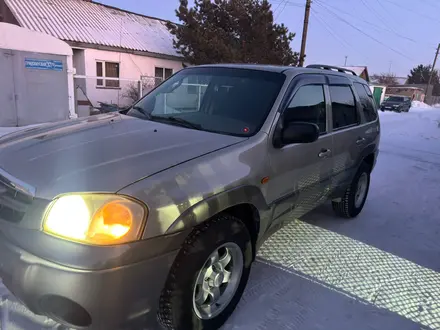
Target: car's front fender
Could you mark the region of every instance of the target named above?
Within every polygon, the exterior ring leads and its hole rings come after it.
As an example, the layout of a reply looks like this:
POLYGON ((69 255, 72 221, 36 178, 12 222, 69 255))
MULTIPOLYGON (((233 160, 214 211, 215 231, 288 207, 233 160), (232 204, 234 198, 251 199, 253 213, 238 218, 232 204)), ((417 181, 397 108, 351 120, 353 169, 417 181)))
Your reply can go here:
POLYGON ((244 185, 230 189, 209 197, 197 203, 186 210, 175 220, 167 230, 166 234, 174 233, 186 229, 191 228, 197 225, 219 213, 231 207, 242 204, 249 204, 255 207, 260 214, 270 209, 261 191, 258 187, 249 185, 244 185))

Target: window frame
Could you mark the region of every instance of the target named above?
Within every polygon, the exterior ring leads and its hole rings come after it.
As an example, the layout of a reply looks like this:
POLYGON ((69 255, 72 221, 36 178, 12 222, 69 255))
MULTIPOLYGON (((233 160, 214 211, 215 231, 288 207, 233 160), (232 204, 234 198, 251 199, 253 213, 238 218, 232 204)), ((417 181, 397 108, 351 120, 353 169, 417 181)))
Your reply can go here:
POLYGON ((173 75, 174 74, 174 70, 171 68, 155 66, 154 69, 155 72, 154 75, 155 78, 161 78, 162 80, 163 81, 167 79, 173 75), (158 70, 158 69, 162 71, 162 73, 161 77, 157 76, 156 75, 156 70, 158 70), (167 77, 166 73, 167 71, 165 70, 170 70, 171 72, 169 76, 167 77))
POLYGON ((97 79, 96 80, 96 88, 103 89, 120 89, 120 62, 113 61, 99 60, 95 60, 95 66, 97 79), (112 64, 116 64, 118 69, 117 68, 117 73, 118 77, 107 77, 106 72, 106 63, 112 64), (107 86, 107 81, 116 81, 118 84, 118 86, 107 86), (102 76, 98 76, 98 63, 100 63, 101 64, 102 76), (118 80, 108 79, 105 78, 118 78, 118 80), (102 84, 97 83, 101 80, 102 84))
POLYGON ((295 97, 302 88, 309 86, 320 86, 322 89, 322 94, 324 99, 325 111, 325 127, 326 125, 325 131, 321 132, 321 130, 318 135, 323 136, 329 133, 329 125, 328 118, 329 120, 327 105, 328 100, 325 88, 326 84, 324 83, 316 83, 310 82, 312 83, 307 83, 302 85, 298 87, 289 99, 289 100, 286 104, 285 108, 284 108, 282 113, 284 114, 289 108, 289 106, 292 102, 295 97))
POLYGON ((353 82, 353 87, 356 92, 359 99, 361 109, 363 117, 365 121, 365 123, 371 123, 376 121, 378 117, 377 109, 375 101, 372 93, 368 85, 366 85, 360 82, 353 82), (369 120, 366 115, 365 112, 362 102, 361 96, 356 87, 356 83, 359 87, 365 94, 370 101, 371 105, 372 105, 374 114, 375 114, 375 118, 373 120, 369 120))
POLYGON ((361 114, 359 110, 360 105, 359 98, 354 89, 353 85, 349 83, 334 83, 328 85, 328 92, 331 111, 332 132, 337 132, 359 126, 362 124, 362 118, 363 114, 361 114), (334 124, 333 115, 333 104, 331 96, 331 88, 332 86, 341 87, 348 87, 350 90, 352 94, 354 102, 354 108, 356 113, 357 121, 357 122, 352 124, 336 128, 334 124))
MULTIPOLYGON (((329 104, 328 87, 328 81, 325 75, 312 73, 301 73, 292 77, 286 74, 286 82, 284 83, 288 87, 280 89, 280 95, 281 99, 277 107, 271 111, 275 114, 268 113, 268 117, 271 121, 268 124, 268 133, 270 137, 270 143, 273 147, 271 148, 280 149, 275 146, 283 128, 283 121, 284 119, 283 114, 285 110, 291 102, 296 93, 302 86, 309 85, 324 85, 324 92, 326 108, 326 134, 320 135, 318 140, 322 138, 327 138, 332 129, 330 118, 331 114, 331 108, 329 104)), ((285 145, 282 149, 289 146, 292 145, 285 145)), ((263 124, 263 127, 267 124, 263 124)))

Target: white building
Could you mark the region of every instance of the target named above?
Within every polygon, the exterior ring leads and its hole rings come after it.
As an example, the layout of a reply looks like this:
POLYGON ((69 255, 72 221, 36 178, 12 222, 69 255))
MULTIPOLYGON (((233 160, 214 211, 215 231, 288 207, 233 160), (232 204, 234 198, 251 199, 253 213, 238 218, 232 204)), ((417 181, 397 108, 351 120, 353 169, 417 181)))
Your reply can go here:
POLYGON ((76 71, 75 88, 87 96, 79 105, 85 105, 87 98, 95 107, 98 101, 123 105, 133 103, 127 95, 129 89, 137 85, 141 77, 151 77, 142 79, 151 85, 155 85, 155 79, 160 80, 166 78, 183 67, 182 58, 173 47, 172 36, 167 29, 165 21, 86 0, 0 0, 0 21, 15 24, 36 31, 46 33, 67 42, 73 48, 73 65, 76 71))
POLYGON ((67 43, 47 34, 34 31, 11 24, 0 22, 0 127, 7 127, 22 126, 51 121, 58 121, 70 118, 76 117, 74 100, 73 55, 72 49, 67 43))

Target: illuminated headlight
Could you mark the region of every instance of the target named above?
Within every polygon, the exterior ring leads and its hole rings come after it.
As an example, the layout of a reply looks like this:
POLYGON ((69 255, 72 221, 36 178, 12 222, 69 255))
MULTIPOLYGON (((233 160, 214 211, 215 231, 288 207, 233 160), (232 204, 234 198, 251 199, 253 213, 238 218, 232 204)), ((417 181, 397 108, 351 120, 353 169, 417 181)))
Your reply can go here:
POLYGON ((43 230, 47 233, 62 237, 66 239, 96 245, 108 245, 125 243, 135 241, 139 239, 145 224, 147 213, 146 207, 136 200, 117 195, 107 194, 71 194, 67 195, 63 195, 53 200, 46 210, 43 221, 43 230))

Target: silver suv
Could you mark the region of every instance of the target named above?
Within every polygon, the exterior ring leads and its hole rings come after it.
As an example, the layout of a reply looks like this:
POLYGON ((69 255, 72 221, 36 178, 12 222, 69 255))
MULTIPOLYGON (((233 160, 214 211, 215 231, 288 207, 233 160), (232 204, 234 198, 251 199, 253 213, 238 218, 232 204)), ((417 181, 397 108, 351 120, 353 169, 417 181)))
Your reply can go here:
POLYGON ((183 69, 167 80, 123 113, 107 114, 35 127, 7 135, 0 140, 0 275, 7 288, 34 313, 45 315, 69 327, 89 329, 115 329, 129 325, 134 320, 149 320, 148 315, 157 316, 162 326, 172 329, 218 329, 234 310, 245 288, 257 249, 268 236, 288 221, 301 216, 330 199, 337 215, 347 218, 357 217, 364 205, 378 152, 380 126, 375 104, 367 82, 342 69, 318 65, 305 68, 247 65, 211 65, 183 69))

